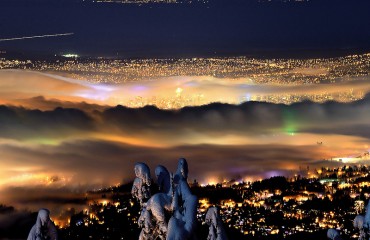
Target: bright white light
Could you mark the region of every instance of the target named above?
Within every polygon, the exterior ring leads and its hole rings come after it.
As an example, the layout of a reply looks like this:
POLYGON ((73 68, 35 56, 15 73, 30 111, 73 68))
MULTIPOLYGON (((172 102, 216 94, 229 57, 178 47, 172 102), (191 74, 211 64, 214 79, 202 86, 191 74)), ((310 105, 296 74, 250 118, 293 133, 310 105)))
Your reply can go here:
POLYGON ((61 56, 64 56, 62 57, 71 58, 77 58, 80 56, 76 54, 66 54, 61 56))

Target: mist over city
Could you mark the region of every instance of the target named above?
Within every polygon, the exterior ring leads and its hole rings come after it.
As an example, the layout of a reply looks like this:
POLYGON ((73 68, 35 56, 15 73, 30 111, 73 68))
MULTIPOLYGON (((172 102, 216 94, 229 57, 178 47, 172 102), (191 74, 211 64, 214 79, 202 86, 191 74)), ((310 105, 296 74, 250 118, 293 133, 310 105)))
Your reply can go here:
POLYGON ((370 234, 370 211, 367 206, 370 195, 370 37, 369 1, 271 0, 207 0, 203 1, 171 0, 84 0, 2 0, 0 7, 0 239, 105 239, 223 239, 368 239, 370 234))

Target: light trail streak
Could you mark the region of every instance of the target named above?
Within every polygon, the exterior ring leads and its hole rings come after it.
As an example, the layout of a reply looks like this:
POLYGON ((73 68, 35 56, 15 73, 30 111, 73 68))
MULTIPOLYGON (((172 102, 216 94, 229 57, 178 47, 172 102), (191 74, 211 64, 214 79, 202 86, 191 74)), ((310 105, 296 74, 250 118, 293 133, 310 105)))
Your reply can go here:
POLYGON ((43 38, 54 37, 65 36, 69 36, 75 34, 73 33, 62 33, 60 34, 54 34, 42 35, 30 36, 22 37, 12 38, 0 39, 0 42, 8 41, 23 40, 28 39, 43 38))

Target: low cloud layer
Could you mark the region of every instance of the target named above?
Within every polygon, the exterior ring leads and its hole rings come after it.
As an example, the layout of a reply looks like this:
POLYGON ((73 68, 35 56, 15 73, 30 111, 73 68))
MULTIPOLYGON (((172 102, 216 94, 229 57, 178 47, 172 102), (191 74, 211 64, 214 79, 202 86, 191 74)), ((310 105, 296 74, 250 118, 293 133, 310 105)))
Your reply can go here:
MULTIPOLYGON (((136 162, 146 162, 153 170, 158 163, 164 165, 174 172, 179 157, 188 158, 190 179, 205 183, 229 179, 249 180, 280 175, 289 175, 297 172, 300 167, 336 166, 343 163, 331 159, 350 157, 355 158, 370 150, 370 95, 366 95, 364 99, 349 103, 328 102, 324 103, 302 102, 289 105, 255 102, 249 102, 238 105, 216 103, 195 107, 187 107, 175 110, 165 110, 150 106, 135 109, 122 106, 111 106, 112 102, 86 98, 92 94, 101 97, 109 97, 112 91, 111 86, 98 86, 61 79, 51 80, 49 76, 42 75, 40 84, 35 76, 34 82, 23 82, 19 80, 19 73, 10 71, 10 75, 15 74, 15 84, 10 84, 0 76, 0 99, 2 104, 0 108, 0 191, 4 201, 35 206, 34 203, 62 202, 73 205, 74 193, 80 194, 87 189, 131 181, 134 177, 133 167, 136 162), (36 84, 40 89, 32 93, 32 84, 36 84)), ((278 91, 272 86, 265 86, 265 91, 278 91)), ((369 83, 359 79, 357 84, 362 87, 369 83)), ((239 89, 240 85, 229 86, 232 91, 239 89)), ((224 82, 217 89, 227 89, 224 82)), ((219 84, 210 81, 203 86, 219 84)), ((298 92, 300 87, 290 87, 298 92)), ((169 85, 171 90, 178 85, 169 85)), ((25 73, 21 72, 22 76, 29 76, 25 73)), ((158 83, 147 83, 152 86, 158 83)), ((317 88, 325 87, 318 84, 317 88)), ((142 87, 137 91, 144 91, 142 87)))
POLYGON ((221 138, 239 139, 241 143, 260 141, 261 137, 266 137, 266 141, 280 135, 289 134, 336 134, 370 138, 368 118, 370 118, 370 94, 362 100, 351 103, 328 102, 323 104, 306 102, 288 105, 254 102, 250 102, 239 105, 232 105, 216 103, 199 107, 188 107, 178 110, 162 110, 151 106, 135 109, 120 106, 89 112, 74 108, 58 108, 48 111, 32 110, 16 107, 0 106, 0 137, 6 139, 30 141, 54 141, 75 138, 102 138, 106 140, 119 141, 136 145, 178 145, 195 143, 200 144, 217 143, 216 137, 221 138))
POLYGON ((306 102, 290 105, 279 105, 267 103, 250 102, 240 105, 214 104, 200 107, 190 107, 172 111, 149 107, 134 109, 119 106, 101 111, 86 112, 82 110, 59 108, 51 111, 29 110, 23 108, 0 106, 0 131, 2 159, 2 182, 8 184, 17 181, 6 179, 16 175, 27 180, 27 173, 30 180, 57 175, 52 181, 57 183, 63 178, 66 184, 110 184, 132 179, 133 175, 132 167, 136 161, 147 161, 153 168, 157 164, 163 164, 175 169, 176 159, 182 156, 188 158, 190 162, 194 161, 193 177, 204 181, 211 176, 220 176, 227 178, 252 176, 256 177, 273 170, 293 170, 302 165, 316 165, 318 160, 359 154, 369 150, 369 138, 370 96, 360 101, 346 104, 331 102, 322 104, 306 102))

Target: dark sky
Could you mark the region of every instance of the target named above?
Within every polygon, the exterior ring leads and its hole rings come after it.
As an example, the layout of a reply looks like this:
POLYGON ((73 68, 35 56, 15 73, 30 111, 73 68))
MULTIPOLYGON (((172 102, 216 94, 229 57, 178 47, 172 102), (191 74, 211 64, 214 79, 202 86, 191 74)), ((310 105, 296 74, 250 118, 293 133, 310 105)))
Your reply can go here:
POLYGON ((370 1, 333 1, 317 0, 301 3, 259 3, 254 0, 214 0, 205 5, 176 4, 172 5, 156 4, 140 5, 90 3, 68 0, 0 0, 0 38, 6 38, 69 32, 75 32, 73 36, 5 42, 0 42, 0 49, 11 51, 53 54, 73 52, 85 55, 93 55, 112 56, 118 53, 120 57, 183 56, 222 55, 240 55, 271 52, 292 52, 309 51, 325 52, 337 50, 346 51, 365 51, 370 49, 370 1))

